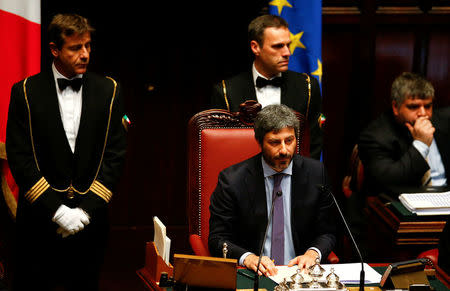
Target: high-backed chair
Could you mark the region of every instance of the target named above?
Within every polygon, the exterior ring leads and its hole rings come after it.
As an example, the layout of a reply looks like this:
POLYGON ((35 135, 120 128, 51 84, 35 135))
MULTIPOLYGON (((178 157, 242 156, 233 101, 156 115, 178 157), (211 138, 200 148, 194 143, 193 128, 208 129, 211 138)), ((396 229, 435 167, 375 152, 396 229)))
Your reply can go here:
MULTIPOLYGON (((248 101, 241 105, 241 111, 232 113, 226 110, 216 109, 203 111, 193 116, 190 120, 188 126, 188 206, 190 243, 195 255, 210 256, 208 248, 209 220, 210 216, 209 211, 210 197, 216 186, 220 171, 230 166, 253 156, 260 152, 260 148, 254 137, 253 124, 254 117, 261 108, 260 104, 255 101, 248 101)), ((297 151, 302 155, 309 156, 309 142, 304 139, 304 120, 303 115, 296 113, 300 123, 297 151)))
POLYGON ((353 149, 349 162, 347 175, 344 178, 342 184, 342 190, 347 199, 351 197, 354 192, 360 192, 362 188, 364 177, 364 168, 361 161, 359 157, 358 145, 356 144, 353 149))

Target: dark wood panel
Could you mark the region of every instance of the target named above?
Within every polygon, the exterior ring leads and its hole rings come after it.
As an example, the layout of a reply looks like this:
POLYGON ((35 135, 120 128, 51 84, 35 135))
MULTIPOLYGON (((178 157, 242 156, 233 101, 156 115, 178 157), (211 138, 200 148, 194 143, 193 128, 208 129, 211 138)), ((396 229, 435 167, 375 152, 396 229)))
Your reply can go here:
POLYGON ((323 85, 323 110, 326 117, 326 121, 324 129, 324 144, 323 159, 327 167, 329 174, 332 178, 333 190, 340 191, 340 182, 344 174, 341 167, 335 166, 346 164, 345 157, 342 153, 342 149, 346 147, 349 140, 354 140, 354 137, 349 136, 354 129, 355 123, 351 123, 351 120, 359 119, 354 115, 355 104, 360 104, 351 98, 350 93, 354 85, 353 78, 358 72, 357 60, 359 39, 356 37, 357 33, 354 27, 346 26, 341 26, 337 29, 331 29, 323 31, 322 55, 324 70, 322 79, 323 85))
POLYGON ((435 88, 436 102, 437 106, 450 106, 450 84, 449 80, 450 60, 450 29, 444 30, 439 29, 430 33, 429 56, 427 70, 428 76, 435 88))
POLYGON ((391 108, 390 96, 390 90, 392 82, 397 76, 403 72, 412 70, 412 66, 414 54, 414 44, 415 36, 413 31, 409 31, 402 28, 394 30, 392 27, 384 27, 377 30, 375 54, 375 65, 374 94, 370 104, 371 116, 373 120, 383 112, 391 108))

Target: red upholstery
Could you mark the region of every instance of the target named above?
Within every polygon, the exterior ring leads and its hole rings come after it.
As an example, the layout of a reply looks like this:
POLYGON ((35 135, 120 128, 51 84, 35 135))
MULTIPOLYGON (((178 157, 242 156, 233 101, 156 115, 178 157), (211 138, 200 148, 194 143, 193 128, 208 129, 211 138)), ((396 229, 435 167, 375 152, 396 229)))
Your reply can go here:
MULTIPOLYGON (((215 189, 220 171, 230 166, 246 159, 260 152, 260 148, 254 137, 253 124, 253 118, 260 109, 260 104, 250 103, 251 108, 245 107, 238 113, 231 113, 225 110, 207 110, 194 115, 188 123, 188 166, 189 170, 188 183, 188 203, 190 243, 195 255, 209 256, 208 245, 209 223, 209 212, 210 196, 215 189)), ((309 148, 303 145, 309 142, 303 141, 303 116, 297 113, 300 122, 299 143, 297 149, 303 155, 309 156, 309 148)))
POLYGON ((207 246, 209 229, 209 212, 210 196, 213 192, 217 184, 219 172, 232 165, 249 158, 260 152, 260 148, 254 137, 254 133, 252 128, 212 128, 202 130, 201 135, 201 145, 200 178, 202 182, 201 187, 201 192, 207 195, 202 195, 204 199, 200 200, 202 213, 200 220, 200 234, 203 242, 207 246))
POLYGON ((446 273, 443 269, 440 268, 438 264, 439 250, 438 248, 434 248, 423 252, 419 254, 417 258, 427 258, 431 260, 434 266, 430 268, 435 268, 436 272, 436 275, 443 284, 448 288, 450 288, 450 275, 446 273))
POLYGON ((438 248, 434 248, 423 252, 419 254, 417 258, 426 258, 430 259, 434 266, 437 266, 438 264, 438 259, 439 253, 438 248))

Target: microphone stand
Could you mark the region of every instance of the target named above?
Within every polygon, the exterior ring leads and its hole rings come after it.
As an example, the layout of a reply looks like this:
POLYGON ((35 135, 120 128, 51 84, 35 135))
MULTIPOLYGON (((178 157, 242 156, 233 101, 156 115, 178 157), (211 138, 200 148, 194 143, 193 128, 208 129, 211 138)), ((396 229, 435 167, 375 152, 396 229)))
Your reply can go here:
POLYGON ((357 252, 361 262, 360 283, 359 291, 364 291, 365 278, 364 265, 362 256, 358 247, 356 243, 344 216, 335 197, 332 193, 326 186, 322 185, 318 185, 318 186, 320 190, 328 193, 333 199, 337 209, 338 209, 339 213, 348 233, 357 252))
POLYGON ((264 246, 267 236, 269 226, 271 222, 273 215, 274 201, 283 194, 281 193, 283 192, 279 191, 276 194, 276 195, 272 201, 270 213, 267 225, 266 226, 264 237, 260 248, 259 257, 255 275, 254 280, 254 286, 253 290, 256 291, 260 290, 259 289, 259 274, 258 274, 264 246))

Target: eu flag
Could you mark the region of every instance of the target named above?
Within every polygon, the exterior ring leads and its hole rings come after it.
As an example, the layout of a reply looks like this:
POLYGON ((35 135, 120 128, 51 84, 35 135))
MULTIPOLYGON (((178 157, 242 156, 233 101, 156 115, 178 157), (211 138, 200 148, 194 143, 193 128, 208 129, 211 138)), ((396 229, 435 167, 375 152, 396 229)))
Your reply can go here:
POLYGON ((278 15, 285 19, 289 25, 291 43, 290 47, 291 55, 289 63, 289 69, 301 73, 307 73, 317 78, 321 85, 322 76, 321 41, 322 22, 321 24, 322 0, 270 0, 269 5, 269 13, 273 15, 278 15))

